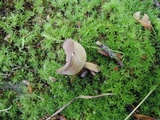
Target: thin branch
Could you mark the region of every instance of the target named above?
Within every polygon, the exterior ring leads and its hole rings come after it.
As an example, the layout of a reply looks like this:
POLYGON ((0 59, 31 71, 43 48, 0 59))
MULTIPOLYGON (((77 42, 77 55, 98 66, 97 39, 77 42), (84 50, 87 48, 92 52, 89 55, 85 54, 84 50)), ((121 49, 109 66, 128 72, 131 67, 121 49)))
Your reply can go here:
POLYGON ((13 106, 10 106, 10 107, 6 109, 0 110, 0 112, 8 112, 8 110, 13 106))
POLYGON ((105 96, 114 95, 116 94, 113 93, 106 93, 102 94, 94 96, 89 96, 81 95, 77 97, 74 98, 62 107, 54 113, 49 117, 45 120, 50 120, 50 119, 58 114, 62 111, 69 105, 75 101, 73 100, 80 99, 91 99, 105 96))
POLYGON ((117 61, 122 68, 124 65, 122 62, 115 52, 116 52, 122 53, 123 52, 117 51, 111 49, 107 46, 98 41, 95 43, 101 48, 102 48, 103 51, 106 52, 109 56, 117 61), (114 52, 112 51, 116 51, 114 52))
POLYGON ((51 118, 55 116, 62 111, 76 99, 77 98, 74 98, 65 105, 58 110, 49 117, 45 120, 50 120, 51 118))

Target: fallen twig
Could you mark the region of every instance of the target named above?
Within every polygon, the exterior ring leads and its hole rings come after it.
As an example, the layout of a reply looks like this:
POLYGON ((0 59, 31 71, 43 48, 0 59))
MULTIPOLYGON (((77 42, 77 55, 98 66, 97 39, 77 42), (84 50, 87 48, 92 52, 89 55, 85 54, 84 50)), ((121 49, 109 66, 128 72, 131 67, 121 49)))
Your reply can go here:
POLYGON ((10 107, 6 109, 0 110, 0 112, 8 112, 8 110, 13 106, 10 106, 10 107))
POLYGON ((114 95, 116 94, 113 93, 106 93, 102 94, 94 96, 89 96, 81 95, 77 97, 74 98, 62 107, 54 113, 49 117, 45 120, 50 120, 50 119, 58 114, 62 111, 69 105, 73 102, 75 101, 73 100, 80 99, 91 99, 105 96, 114 95))
POLYGON ((101 52, 105 52, 104 55, 106 53, 107 54, 112 58, 113 58, 118 62, 121 67, 125 66, 124 65, 120 59, 121 58, 118 58, 117 54, 112 51, 114 50, 112 50, 107 46, 104 45, 98 41, 95 43, 101 48, 102 48, 103 51, 99 52, 102 54, 101 52))

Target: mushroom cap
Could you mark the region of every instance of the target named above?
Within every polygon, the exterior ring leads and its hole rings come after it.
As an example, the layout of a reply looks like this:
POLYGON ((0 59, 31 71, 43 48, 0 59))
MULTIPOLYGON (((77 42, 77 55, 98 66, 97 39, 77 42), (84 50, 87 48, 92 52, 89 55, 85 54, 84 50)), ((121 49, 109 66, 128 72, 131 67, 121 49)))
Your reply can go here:
POLYGON ((82 45, 77 42, 75 42, 75 41, 71 39, 67 39, 64 43, 63 46, 64 52, 65 50, 66 58, 66 64, 62 67, 57 70, 57 71, 59 74, 74 75, 78 73, 84 66, 86 62, 87 56, 86 57, 86 52, 82 45))

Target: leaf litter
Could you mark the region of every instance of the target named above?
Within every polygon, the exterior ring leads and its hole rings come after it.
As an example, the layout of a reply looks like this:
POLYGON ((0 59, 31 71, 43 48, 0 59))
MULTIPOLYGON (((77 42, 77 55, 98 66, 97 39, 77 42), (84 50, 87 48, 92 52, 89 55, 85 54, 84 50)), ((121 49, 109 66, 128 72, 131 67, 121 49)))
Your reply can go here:
POLYGON ((111 49, 107 46, 98 41, 95 43, 102 49, 97 51, 99 52, 99 53, 103 55, 108 57, 108 56, 114 59, 118 62, 121 67, 125 66, 124 65, 121 60, 121 55, 117 54, 114 52, 113 51, 112 49, 111 49))
POLYGON ((136 11, 133 15, 133 16, 144 28, 149 30, 153 30, 153 31, 156 36, 156 33, 152 25, 150 19, 149 21, 149 16, 146 14, 143 15, 141 19, 141 15, 139 11, 137 13, 136 11))
MULTIPOLYGON (((136 119, 141 120, 155 120, 157 119, 150 116, 142 114, 139 113, 139 110, 136 110, 133 114, 132 116, 136 119)), ((132 112, 133 110, 134 108, 135 110, 135 106, 133 105, 129 105, 128 107, 127 105, 127 110, 128 112, 132 112)))

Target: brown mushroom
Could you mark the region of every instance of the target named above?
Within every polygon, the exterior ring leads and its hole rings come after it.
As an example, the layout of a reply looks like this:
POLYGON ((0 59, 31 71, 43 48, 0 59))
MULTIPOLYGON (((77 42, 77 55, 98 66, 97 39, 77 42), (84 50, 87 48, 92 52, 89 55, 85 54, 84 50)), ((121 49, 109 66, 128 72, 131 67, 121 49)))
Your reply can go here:
POLYGON ((76 42, 71 39, 68 39, 64 42, 63 47, 64 51, 65 49, 66 59, 66 64, 62 67, 57 70, 57 71, 59 74, 74 75, 81 71, 81 70, 84 66, 86 62, 86 54, 85 50, 82 45, 76 42))

